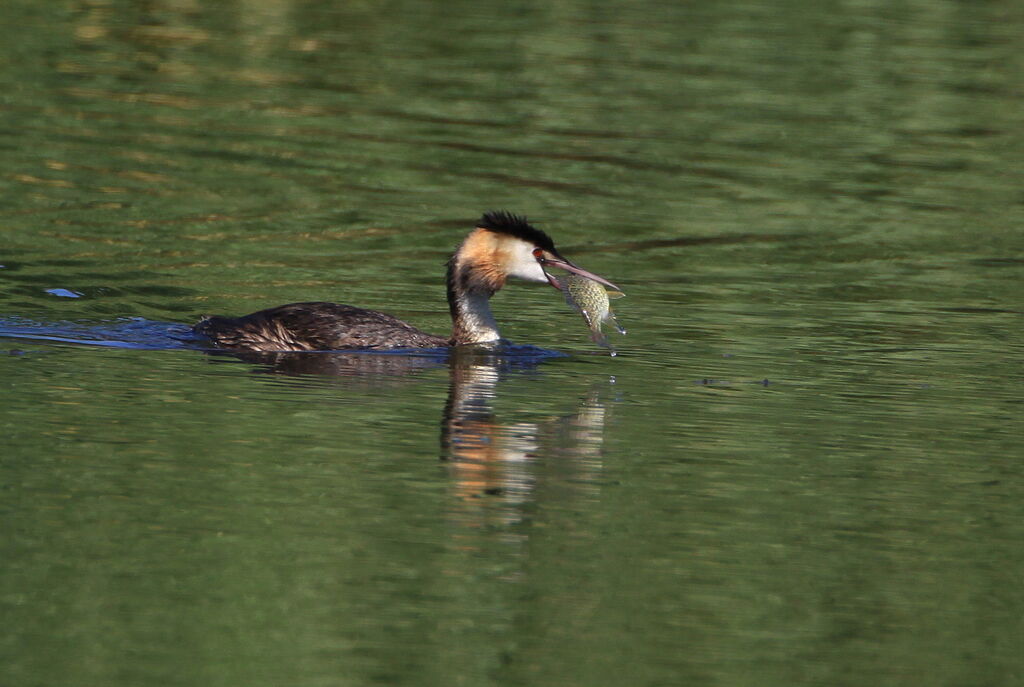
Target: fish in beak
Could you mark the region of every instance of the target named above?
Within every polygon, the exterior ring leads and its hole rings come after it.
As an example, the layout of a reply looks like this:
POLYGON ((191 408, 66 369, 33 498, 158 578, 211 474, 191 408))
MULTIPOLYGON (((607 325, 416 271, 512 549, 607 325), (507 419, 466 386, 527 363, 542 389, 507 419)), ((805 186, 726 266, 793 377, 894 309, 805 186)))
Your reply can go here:
POLYGON ((566 271, 597 282, 615 291, 622 291, 619 287, 608 280, 600 276, 579 267, 556 253, 545 253, 537 256, 537 259, 540 264, 549 283, 555 288, 562 291, 563 287, 557 278, 548 272, 548 267, 553 267, 562 269, 566 271))

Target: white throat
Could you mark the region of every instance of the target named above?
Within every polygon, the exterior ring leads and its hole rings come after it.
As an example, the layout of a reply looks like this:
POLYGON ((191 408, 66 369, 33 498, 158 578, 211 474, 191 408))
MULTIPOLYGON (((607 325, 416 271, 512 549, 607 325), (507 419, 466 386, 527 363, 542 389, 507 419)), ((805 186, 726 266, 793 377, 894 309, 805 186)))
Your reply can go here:
POLYGON ((462 334, 460 343, 472 344, 496 341, 500 339, 500 335, 497 324, 489 307, 489 295, 478 291, 469 291, 457 295, 457 303, 461 321, 456 326, 461 330, 462 334))

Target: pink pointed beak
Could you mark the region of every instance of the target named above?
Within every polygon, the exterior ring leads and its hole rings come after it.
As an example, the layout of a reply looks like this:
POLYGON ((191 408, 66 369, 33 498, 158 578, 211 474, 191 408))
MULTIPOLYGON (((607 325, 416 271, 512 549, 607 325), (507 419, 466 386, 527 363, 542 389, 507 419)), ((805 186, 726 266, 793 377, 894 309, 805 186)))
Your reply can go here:
POLYGON ((556 254, 557 257, 553 259, 541 257, 537 258, 543 269, 549 283, 558 290, 562 290, 561 284, 556 277, 550 274, 547 270, 548 266, 563 269, 569 272, 592 280, 602 284, 616 291, 621 291, 620 287, 600 276, 579 267, 563 257, 556 254))

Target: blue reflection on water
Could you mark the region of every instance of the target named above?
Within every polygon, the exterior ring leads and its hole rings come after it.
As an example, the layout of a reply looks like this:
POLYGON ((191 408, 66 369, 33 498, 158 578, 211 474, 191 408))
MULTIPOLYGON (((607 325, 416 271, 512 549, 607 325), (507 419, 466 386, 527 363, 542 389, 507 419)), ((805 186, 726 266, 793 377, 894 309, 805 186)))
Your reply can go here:
POLYGON ((0 318, 0 337, 48 341, 120 348, 157 350, 201 347, 202 339, 191 332, 190 327, 182 324, 153 321, 135 317, 131 318, 120 318, 107 322, 76 322, 62 321, 50 323, 43 323, 21 318, 0 318))

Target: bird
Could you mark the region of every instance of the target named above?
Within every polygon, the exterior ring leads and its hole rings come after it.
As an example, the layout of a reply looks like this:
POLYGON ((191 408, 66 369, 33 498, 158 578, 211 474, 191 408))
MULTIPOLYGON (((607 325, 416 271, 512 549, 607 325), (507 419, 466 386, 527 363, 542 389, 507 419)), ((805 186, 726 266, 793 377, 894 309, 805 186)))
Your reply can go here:
POLYGON ((206 316, 193 326, 192 332, 211 341, 217 348, 242 351, 293 351, 419 349, 497 343, 502 341, 497 324, 490 309, 489 300, 511 278, 550 285, 561 291, 562 283, 547 270, 555 267, 593 280, 616 290, 620 289, 605 278, 580 268, 560 254, 549 236, 529 223, 526 217, 505 211, 485 212, 447 262, 447 299, 453 327, 449 336, 430 334, 389 314, 338 303, 322 302, 293 303, 270 308, 239 317, 206 316))

